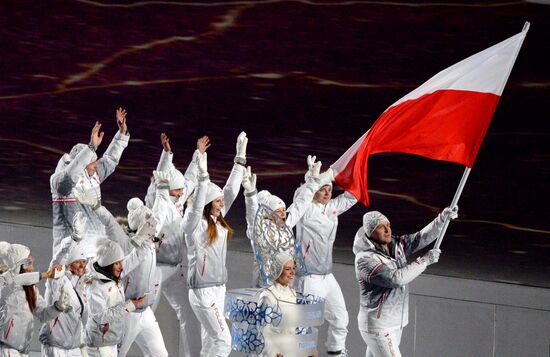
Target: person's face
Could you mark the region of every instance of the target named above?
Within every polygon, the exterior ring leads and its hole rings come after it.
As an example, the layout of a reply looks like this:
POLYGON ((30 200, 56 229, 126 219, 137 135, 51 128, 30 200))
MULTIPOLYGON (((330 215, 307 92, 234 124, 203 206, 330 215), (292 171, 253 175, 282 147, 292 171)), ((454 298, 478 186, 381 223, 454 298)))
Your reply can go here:
POLYGON ((278 283, 284 286, 287 286, 293 282, 295 274, 296 269, 294 260, 288 260, 283 267, 283 270, 281 274, 277 280, 278 283))
POLYGON ((324 185, 316 192, 314 196, 314 200, 318 202, 323 204, 327 204, 330 200, 332 196, 332 187, 329 185, 324 185))
POLYGON ((34 270, 34 258, 30 253, 29 255, 22 267, 22 272, 24 273, 33 272, 34 270))
POLYGON ((69 265, 69 269, 72 274, 76 276, 82 276, 84 275, 87 262, 85 259, 81 259, 75 261, 70 264, 69 265))
POLYGON ((389 244, 391 241, 391 233, 390 222, 388 221, 384 221, 375 228, 371 234, 370 239, 377 243, 385 245, 385 244, 389 244))
POLYGON ((120 278, 123 268, 122 261, 116 261, 112 266, 112 272, 111 270, 112 275, 116 278, 120 278))
POLYGON ((179 188, 177 189, 173 189, 169 190, 169 195, 175 197, 175 201, 177 202, 183 194, 183 188, 179 188))
POLYGON ((94 162, 89 163, 85 168, 89 176, 93 176, 95 173, 97 169, 97 161, 92 161, 94 162))
POLYGON ((224 198, 225 197, 221 196, 212 201, 211 213, 212 216, 217 217, 219 216, 224 206, 224 198))
POLYGON ((283 221, 286 220, 286 216, 287 216, 286 210, 282 207, 280 207, 274 211, 283 221))

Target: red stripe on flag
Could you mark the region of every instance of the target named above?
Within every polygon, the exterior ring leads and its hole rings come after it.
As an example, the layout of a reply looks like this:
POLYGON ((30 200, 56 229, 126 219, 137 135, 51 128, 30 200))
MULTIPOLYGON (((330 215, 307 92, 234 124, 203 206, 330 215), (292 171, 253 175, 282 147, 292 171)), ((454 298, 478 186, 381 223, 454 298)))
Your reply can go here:
POLYGON ((472 167, 474 161, 500 97, 494 94, 469 91, 451 90, 439 90, 413 100, 409 100, 389 108, 380 116, 366 135, 357 151, 335 178, 337 183, 368 207, 369 203, 367 179, 368 157, 373 154, 387 152, 396 152, 414 154, 436 160, 449 161, 472 167))

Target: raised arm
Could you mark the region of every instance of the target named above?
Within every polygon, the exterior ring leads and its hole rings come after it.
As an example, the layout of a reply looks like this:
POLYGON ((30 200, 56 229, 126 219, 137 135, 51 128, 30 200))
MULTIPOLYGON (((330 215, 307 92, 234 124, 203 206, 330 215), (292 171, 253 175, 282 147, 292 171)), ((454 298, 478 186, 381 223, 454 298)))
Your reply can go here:
POLYGON ((420 231, 415 233, 401 236, 400 241, 402 245, 406 256, 410 255, 425 247, 432 242, 436 240, 442 229, 447 218, 451 220, 458 218, 458 207, 456 206, 453 208, 447 207, 431 222, 420 231))
POLYGON ((233 167, 226 183, 223 189, 224 197, 224 206, 221 213, 225 216, 230 209, 239 192, 246 165, 246 151, 248 140, 245 132, 241 132, 237 138, 236 149, 236 154, 233 167))
POLYGON ((204 209, 208 187, 210 181, 207 169, 207 152, 197 155, 197 166, 199 171, 198 186, 192 204, 185 212, 183 226, 184 233, 186 233, 186 238, 192 239, 194 232, 200 223, 204 209))
POLYGON ((254 231, 254 226, 255 216, 258 209, 258 202, 256 184, 257 179, 256 174, 252 174, 250 165, 248 166, 243 177, 242 185, 244 190, 246 213, 246 218, 247 226, 246 233, 247 237, 251 240, 253 239, 254 231))
POLYGON ((120 160, 121 156, 129 141, 130 136, 127 128, 126 117, 127 113, 125 109, 119 108, 116 112, 116 118, 119 129, 103 155, 98 161, 97 172, 99 176, 100 182, 102 182, 113 173, 120 160))
POLYGON ((319 189, 319 174, 321 166, 321 161, 316 161, 316 157, 309 155, 307 160, 308 164, 308 172, 306 175, 308 178, 306 183, 297 189, 296 194, 295 192, 293 203, 287 208, 287 217, 285 223, 289 228, 293 228, 305 213, 311 204, 316 191, 319 189))

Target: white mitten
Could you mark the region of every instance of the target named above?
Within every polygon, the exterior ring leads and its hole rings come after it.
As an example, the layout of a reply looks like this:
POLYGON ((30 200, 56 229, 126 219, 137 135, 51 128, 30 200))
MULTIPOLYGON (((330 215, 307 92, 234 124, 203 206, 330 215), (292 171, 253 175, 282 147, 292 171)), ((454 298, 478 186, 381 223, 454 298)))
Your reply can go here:
POLYGON ((79 202, 85 205, 91 206, 93 210, 94 210, 98 209, 101 205, 97 197, 90 191, 86 190, 82 188, 73 188, 73 191, 72 189, 73 194, 79 202))
POLYGON ((62 285, 59 299, 54 303, 54 307, 59 311, 64 312, 68 312, 72 310, 71 301, 70 295, 64 291, 64 287, 62 285))
POLYGON ((247 195, 256 192, 256 181, 257 179, 256 174, 252 174, 250 165, 248 166, 243 176, 242 185, 244 190, 244 194, 247 195))
POLYGON ((146 240, 151 240, 155 237, 157 221, 152 214, 148 214, 145 216, 146 220, 139 227, 135 235, 130 237, 131 241, 136 247, 140 247, 146 240))
POLYGON ((420 262, 426 264, 427 266, 438 262, 441 253, 441 249, 430 249, 426 254, 419 258, 420 262))
POLYGON ((169 182, 170 174, 167 172, 154 170, 153 172, 154 182, 156 187, 162 189, 169 188, 169 182))
POLYGON ((308 171, 307 176, 308 176, 316 180, 319 180, 320 171, 322 163, 319 161, 314 161, 316 160, 316 156, 314 156, 308 155, 307 161, 308 165, 308 171))
POLYGON ((236 148, 236 154, 234 162, 242 165, 246 165, 246 151, 247 147, 248 139, 245 132, 244 131, 239 134, 239 135, 237 139, 236 148))
POLYGON ((77 242, 81 241, 84 236, 87 221, 87 217, 85 216, 84 216, 83 212, 79 211, 74 215, 73 219, 72 232, 71 237, 73 241, 77 242))
POLYGON ((444 220, 448 219, 453 220, 457 218, 458 216, 458 206, 453 206, 455 207, 446 207, 442 212, 442 217, 444 220))

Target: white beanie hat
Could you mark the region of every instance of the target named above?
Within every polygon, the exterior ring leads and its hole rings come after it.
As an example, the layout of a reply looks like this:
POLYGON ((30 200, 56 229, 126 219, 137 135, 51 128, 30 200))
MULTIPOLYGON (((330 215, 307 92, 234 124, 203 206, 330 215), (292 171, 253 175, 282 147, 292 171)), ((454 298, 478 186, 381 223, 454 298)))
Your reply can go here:
POLYGON ((185 180, 184 176, 180 171, 176 169, 172 169, 169 173, 169 189, 171 190, 176 189, 180 189, 185 187, 185 180))
MULTIPOLYGON (((75 160, 74 159, 81 151, 87 147, 88 147, 88 145, 80 143, 79 143, 75 145, 74 145, 69 154, 71 160, 75 160)), ((97 154, 94 152, 90 161, 90 163, 97 160, 97 154)))
POLYGON ((0 273, 3 273, 11 268, 9 266, 6 258, 10 244, 10 243, 4 241, 0 241, 0 273))
POLYGON ((109 240, 103 239, 97 241, 97 252, 96 254, 97 258, 97 262, 100 267, 105 267, 119 261, 123 260, 125 256, 123 251, 121 247, 116 243, 109 240))
POLYGON ((70 264, 78 260, 86 260, 86 254, 79 244, 73 244, 67 255, 66 262, 64 263, 69 264, 70 264))
POLYGON ((258 203, 263 205, 267 207, 271 210, 274 211, 280 208, 282 208, 286 211, 286 206, 283 200, 281 199, 277 196, 272 194, 267 190, 263 190, 257 193, 257 195, 258 203))
POLYGON ((128 225, 131 230, 137 230, 142 223, 145 222, 147 214, 152 214, 152 212, 149 208, 145 206, 142 200, 136 197, 134 197, 128 201, 127 205, 128 213, 128 225))
POLYGON ((209 182, 208 189, 206 196, 205 205, 209 204, 211 202, 217 198, 222 196, 224 195, 222 189, 217 185, 211 182, 209 182))
POLYGON ((377 227, 377 226, 386 221, 389 222, 388 218, 384 215, 381 213, 377 211, 372 211, 365 213, 363 217, 363 228, 368 238, 369 236, 369 239, 372 233, 377 227))
MULTIPOLYGON (((30 249, 24 245, 18 244, 11 244, 8 249, 5 260, 7 265, 10 269, 15 267, 15 265, 28 257, 30 253, 30 249)), ((18 273, 19 271, 15 272, 18 273)))
POLYGON ((278 279, 281 274, 282 274, 284 266, 288 261, 293 260, 294 260, 293 256, 288 252, 284 251, 286 252, 278 252, 273 256, 272 263, 272 273, 273 271, 274 275, 272 278, 274 281, 278 279))

